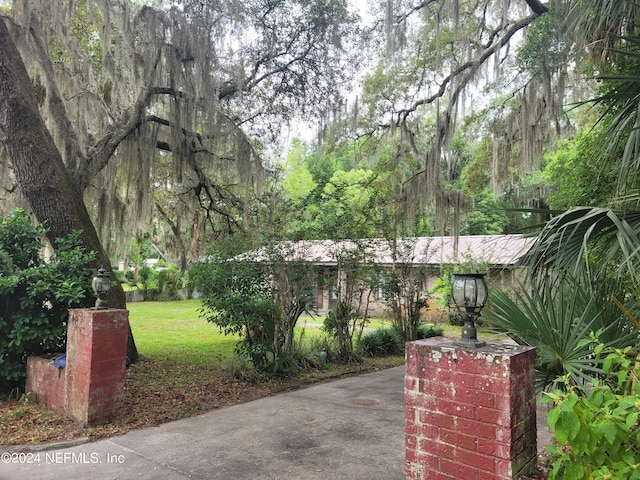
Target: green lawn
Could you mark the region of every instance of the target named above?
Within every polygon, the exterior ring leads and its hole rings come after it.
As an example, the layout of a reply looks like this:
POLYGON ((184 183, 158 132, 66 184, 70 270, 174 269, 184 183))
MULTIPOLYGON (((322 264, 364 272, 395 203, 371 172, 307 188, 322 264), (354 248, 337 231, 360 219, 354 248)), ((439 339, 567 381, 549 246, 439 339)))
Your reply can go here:
MULTIPOLYGON (((127 305, 130 312, 130 323, 139 353, 144 357, 172 365, 191 365, 218 368, 225 360, 234 356, 234 347, 240 337, 222 335, 216 326, 199 317, 198 310, 201 306, 199 299, 168 302, 132 302, 127 305)), ((298 324, 301 328, 307 321, 306 338, 319 332, 316 325, 322 324, 324 316, 302 317, 298 324)), ((448 324, 441 324, 444 328, 446 337, 460 338, 460 327, 454 327, 448 324)), ((372 319, 367 326, 372 329, 393 325, 389 320, 372 319)), ((483 340, 490 341, 501 337, 479 327, 479 335, 483 340)))
POLYGON ((168 302, 131 302, 126 305, 130 313, 130 323, 139 353, 148 359, 159 360, 167 364, 197 365, 211 367, 217 367, 226 359, 234 355, 233 351, 238 338, 221 334, 216 326, 199 317, 197 309, 201 306, 199 299, 168 302))

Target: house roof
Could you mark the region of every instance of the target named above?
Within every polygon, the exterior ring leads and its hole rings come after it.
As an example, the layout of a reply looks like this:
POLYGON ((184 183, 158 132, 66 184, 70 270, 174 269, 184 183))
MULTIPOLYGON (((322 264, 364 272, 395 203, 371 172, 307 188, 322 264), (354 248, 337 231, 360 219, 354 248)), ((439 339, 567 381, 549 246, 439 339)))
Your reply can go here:
MULTIPOLYGON (((532 246, 536 238, 519 235, 485 235, 483 236, 448 236, 404 238, 397 240, 395 263, 409 263, 417 265, 434 265, 466 263, 471 261, 478 264, 486 264, 492 266, 513 266, 532 246)), ((365 262, 381 265, 390 265, 394 263, 392 240, 382 239, 363 239, 358 241, 348 240, 337 241, 331 240, 306 240, 295 242, 281 242, 274 245, 240 255, 235 259, 262 262, 274 261, 276 257, 289 262, 300 261, 329 266, 337 264, 339 256, 346 252, 359 250, 363 255, 365 262)))

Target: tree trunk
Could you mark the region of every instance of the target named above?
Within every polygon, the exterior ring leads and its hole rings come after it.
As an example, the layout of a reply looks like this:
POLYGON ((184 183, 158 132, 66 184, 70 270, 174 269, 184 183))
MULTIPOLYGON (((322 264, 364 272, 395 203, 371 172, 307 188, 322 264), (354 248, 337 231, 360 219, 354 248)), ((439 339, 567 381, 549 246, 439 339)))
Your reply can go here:
MULTIPOLYGON (((55 250, 57 239, 64 237, 74 231, 81 231, 80 241, 86 250, 96 252, 95 268, 102 266, 115 278, 109 259, 101 244, 80 193, 74 187, 60 154, 39 113, 31 81, 21 57, 8 32, 4 21, 0 19, 0 140, 6 149, 17 182, 22 193, 29 203, 38 221, 45 224, 48 230, 47 236, 55 250)), ((126 299, 122 288, 119 284, 107 292, 106 298, 108 305, 114 308, 126 308, 126 299)), ((129 329, 128 359, 131 363, 137 361, 137 351, 133 337, 129 329)))

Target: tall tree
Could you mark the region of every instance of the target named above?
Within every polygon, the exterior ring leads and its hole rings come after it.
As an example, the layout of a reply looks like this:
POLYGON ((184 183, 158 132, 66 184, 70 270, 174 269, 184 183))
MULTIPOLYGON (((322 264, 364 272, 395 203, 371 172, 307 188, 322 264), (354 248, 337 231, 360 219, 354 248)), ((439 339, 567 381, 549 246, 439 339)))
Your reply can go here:
POLYGON ((399 162, 392 167, 401 171, 398 199, 403 202, 405 212, 418 211, 436 205, 438 231, 456 233, 458 222, 456 218, 467 203, 465 196, 452 184, 450 175, 458 170, 460 159, 455 149, 456 136, 466 142, 479 141, 478 137, 466 138, 459 133, 466 117, 483 117, 482 133, 492 142, 490 173, 492 189, 495 195, 512 187, 513 172, 522 175, 539 166, 544 146, 555 136, 574 131, 563 108, 568 93, 565 86, 573 43, 567 40, 562 19, 570 3, 561 0, 543 4, 537 1, 434 1, 387 0, 379 2, 381 6, 372 29, 372 42, 382 53, 373 60, 374 71, 365 78, 362 95, 349 114, 354 117, 352 135, 379 138, 387 137, 396 150, 396 158, 412 157, 413 162, 399 162), (517 52, 528 43, 528 37, 549 38, 558 42, 537 42, 530 63, 516 62, 517 52), (378 38, 374 32, 384 32, 378 38))
MULTIPOLYGON (((4 20, 0 23, 0 139, 10 159, 13 172, 21 190, 39 221, 46 224, 48 228, 47 236, 55 250, 57 241, 74 231, 81 231, 80 241, 87 251, 96 251, 96 266, 105 266, 112 274, 111 263, 102 246, 79 191, 74 186, 56 146, 39 113, 32 83, 20 56, 8 33, 4 20)), ((114 308, 125 308, 126 302, 122 286, 118 285, 107 292, 107 303, 114 308)), ((130 330, 128 354, 130 361, 136 361, 137 351, 130 330)))
MULTIPOLYGON (((231 187, 239 183, 249 192, 266 172, 249 138, 240 127, 257 132, 270 126, 268 118, 290 118, 310 105, 321 109, 335 97, 342 73, 339 54, 341 40, 351 22, 343 1, 328 1, 323 3, 292 0, 243 2, 185 2, 168 10, 102 1, 57 2, 13 2, 10 16, 2 16, 2 48, 3 76, 0 126, 5 157, 0 159, 0 178, 4 185, 3 196, 21 191, 40 221, 46 221, 52 243, 74 230, 82 230, 84 247, 97 252, 97 262, 109 268, 111 264, 97 233, 113 251, 115 247, 106 242, 150 220, 157 161, 170 162, 172 175, 171 187, 184 193, 193 209, 202 209, 213 229, 219 217, 230 231, 243 220, 227 208, 243 199, 243 193, 231 187), (88 211, 92 211, 100 232, 95 229, 88 211)), ((115 307, 126 306, 121 287, 110 290, 110 304, 115 307)))
MULTIPOLYGON (((339 100, 338 92, 348 65, 343 48, 354 24, 344 1, 265 0, 218 2, 185 1, 166 8, 140 7, 128 2, 40 0, 14 3, 7 24, 33 79, 42 115, 60 151, 74 186, 83 196, 109 252, 129 242, 109 243, 122 232, 134 232, 148 224, 156 202, 155 191, 164 190, 182 199, 172 204, 181 207, 180 218, 201 220, 197 224, 214 232, 237 230, 248 218, 242 207, 267 173, 255 145, 277 135, 281 127, 293 118, 332 107, 339 100)), ((166 215, 179 215, 173 209, 159 203, 166 215)), ((173 217, 173 225, 184 224, 173 217)))
POLYGON ((600 173, 599 183, 612 179, 611 165, 618 166, 618 189, 610 188, 608 200, 599 195, 600 205, 576 206, 555 217, 546 224, 528 255, 526 261, 538 280, 544 283, 558 280, 558 272, 571 274, 578 278, 582 285, 595 291, 604 281, 614 281, 629 288, 629 282, 633 287, 633 295, 618 298, 623 302, 638 294, 637 281, 640 264, 640 214, 638 192, 640 165, 638 109, 640 105, 640 78, 637 67, 640 38, 636 30, 640 11, 635 3, 618 0, 607 2, 588 1, 576 2, 572 16, 572 26, 588 47, 589 59, 601 83, 601 91, 590 102, 601 116, 597 133, 600 140, 591 170, 600 173))

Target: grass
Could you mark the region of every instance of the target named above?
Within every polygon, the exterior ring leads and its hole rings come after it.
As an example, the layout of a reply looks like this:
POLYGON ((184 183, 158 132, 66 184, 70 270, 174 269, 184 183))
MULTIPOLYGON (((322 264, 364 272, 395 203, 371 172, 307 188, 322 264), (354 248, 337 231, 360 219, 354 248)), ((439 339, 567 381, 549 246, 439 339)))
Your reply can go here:
MULTIPOLYGON (((198 316, 198 310, 201 304, 199 300, 185 300, 169 302, 132 302, 127 305, 130 312, 130 323, 139 353, 145 358, 168 365, 196 366, 217 369, 234 356, 234 347, 240 337, 223 335, 215 325, 198 316)), ((305 338, 310 338, 318 334, 325 316, 302 317, 298 323, 299 328, 305 325, 305 338)), ((446 337, 459 338, 461 334, 461 328, 447 323, 441 323, 446 337)), ((478 327, 479 335, 484 341, 499 341, 503 335, 498 335, 483 327, 478 327)), ((392 326, 391 320, 374 318, 367 324, 367 328, 379 328, 392 326)))
MULTIPOLYGON (((367 357, 360 362, 345 365, 328 364, 323 367, 298 372, 290 377, 257 378, 247 379, 234 376, 230 366, 235 358, 234 348, 239 337, 222 335, 216 326, 199 317, 200 300, 129 303, 130 322, 141 360, 127 369, 127 380, 121 415, 108 424, 88 429, 33 402, 18 401, 18 397, 0 395, 0 445, 12 445, 39 442, 58 441, 89 436, 96 439, 118 435, 134 430, 201 413, 222 406, 240 403, 326 380, 363 372, 398 366, 404 364, 404 355, 371 358, 367 357)), ((307 341, 323 334, 319 328, 324 317, 308 318, 304 336, 307 341)), ((460 338, 460 328, 441 323, 447 337, 460 338)), ((367 326, 374 328, 391 325, 390 320, 375 319, 367 326)), ((479 329, 481 339, 491 341, 492 334, 484 329, 479 329)))
MULTIPOLYGON (((394 322, 390 319, 380 318, 370 318, 366 326, 367 329, 374 329, 392 327, 394 322)), ((454 326, 448 323, 438 323, 444 330, 444 336, 451 338, 459 338, 461 334, 461 326, 454 326)), ((307 327, 315 325, 322 325, 325 318, 325 315, 315 315, 312 317, 302 317, 297 324, 302 327, 306 323, 307 327)), ((482 334, 492 335, 494 334, 484 327, 479 326, 478 331, 482 334)))
POLYGON ((127 304, 130 314, 130 323, 139 353, 145 358, 169 365, 177 364, 217 368, 227 359, 234 355, 234 347, 238 340, 237 336, 224 336, 215 325, 199 317, 198 310, 201 304, 199 300, 184 300, 169 302, 132 302, 127 304))
MULTIPOLYGON (((196 299, 186 301, 129 303, 130 322, 141 360, 127 368, 127 377, 121 414, 109 424, 88 428, 30 401, 21 401, 17 395, 0 395, 0 445, 16 445, 29 443, 59 441, 90 436, 95 439, 120 435, 130 431, 198 414, 212 409, 253 400, 333 378, 402 365, 405 356, 365 358, 362 362, 344 365, 329 364, 322 368, 300 371, 290 377, 240 379, 232 374, 229 365, 235 356, 234 348, 239 337, 223 336, 216 326, 199 317, 200 302, 196 299)), ((317 327, 307 327, 305 338, 322 334, 317 327)))

